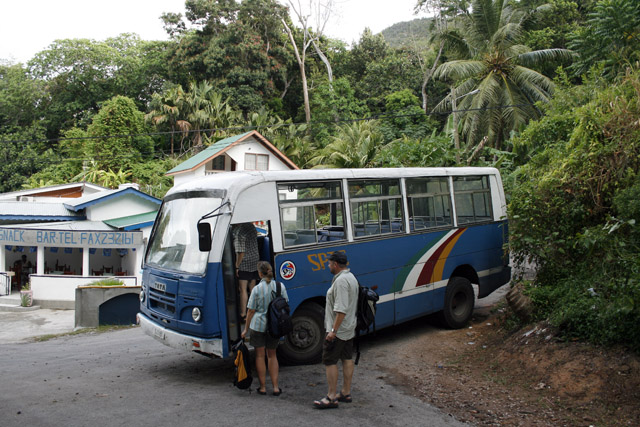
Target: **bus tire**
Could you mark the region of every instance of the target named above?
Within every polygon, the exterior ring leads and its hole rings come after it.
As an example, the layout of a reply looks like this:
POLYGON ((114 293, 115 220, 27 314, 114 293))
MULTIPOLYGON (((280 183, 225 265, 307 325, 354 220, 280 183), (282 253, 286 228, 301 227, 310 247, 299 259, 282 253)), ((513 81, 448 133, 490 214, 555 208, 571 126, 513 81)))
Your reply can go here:
POLYGON ((308 303, 298 308, 295 312, 292 318, 293 328, 292 332, 285 337, 278 347, 278 358, 285 363, 294 365, 309 364, 314 364, 321 361, 322 351, 322 346, 325 334, 324 327, 324 308, 317 304, 313 303, 308 303))
POLYGON ((454 329, 459 329, 465 326, 469 321, 472 315, 474 306, 475 298, 473 288, 470 281, 463 277, 452 277, 449 281, 445 293, 444 307, 440 316, 445 326, 454 329))

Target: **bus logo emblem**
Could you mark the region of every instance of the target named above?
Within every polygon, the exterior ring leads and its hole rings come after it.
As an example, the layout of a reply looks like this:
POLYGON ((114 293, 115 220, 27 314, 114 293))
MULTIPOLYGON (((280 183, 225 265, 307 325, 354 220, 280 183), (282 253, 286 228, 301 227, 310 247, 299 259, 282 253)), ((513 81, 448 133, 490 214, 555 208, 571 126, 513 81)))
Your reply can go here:
POLYGON ((294 263, 290 261, 286 261, 281 264, 280 269, 280 275, 284 280, 288 280, 292 279, 295 275, 296 271, 296 267, 294 263))

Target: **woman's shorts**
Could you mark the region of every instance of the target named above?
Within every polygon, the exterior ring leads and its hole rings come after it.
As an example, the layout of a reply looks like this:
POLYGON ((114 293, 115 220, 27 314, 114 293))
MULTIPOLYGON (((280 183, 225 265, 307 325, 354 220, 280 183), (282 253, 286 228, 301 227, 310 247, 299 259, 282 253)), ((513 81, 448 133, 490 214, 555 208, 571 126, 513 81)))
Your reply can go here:
POLYGON ((258 281, 261 279, 260 278, 257 271, 250 272, 248 271, 239 270, 238 273, 238 278, 241 280, 245 280, 249 281, 254 280, 258 281))
POLYGON ((272 350, 277 348, 279 342, 279 338, 274 338, 269 335, 265 332, 260 332, 250 329, 250 343, 254 348, 265 347, 272 350))
POLYGON ((337 364, 338 360, 351 360, 353 353, 353 344, 354 338, 344 341, 336 337, 333 341, 324 340, 323 345, 322 363, 327 366, 337 364))

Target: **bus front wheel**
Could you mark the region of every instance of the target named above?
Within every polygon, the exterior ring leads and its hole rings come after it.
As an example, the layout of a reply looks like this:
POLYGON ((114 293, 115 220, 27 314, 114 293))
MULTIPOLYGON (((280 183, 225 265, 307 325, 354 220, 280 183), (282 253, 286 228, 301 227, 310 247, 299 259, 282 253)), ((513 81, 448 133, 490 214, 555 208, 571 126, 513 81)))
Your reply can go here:
POLYGON ((475 298, 473 288, 469 280, 462 277, 452 277, 449 281, 445 293, 444 307, 440 317, 446 326, 453 329, 458 329, 464 327, 468 322, 472 316, 475 298))
POLYGON ((296 310, 292 318, 293 328, 292 332, 285 337, 284 342, 281 342, 278 348, 278 357, 284 362, 290 364, 312 364, 317 363, 321 360, 322 352, 322 345, 324 337, 324 308, 317 304, 313 303, 309 303, 302 306, 296 310))

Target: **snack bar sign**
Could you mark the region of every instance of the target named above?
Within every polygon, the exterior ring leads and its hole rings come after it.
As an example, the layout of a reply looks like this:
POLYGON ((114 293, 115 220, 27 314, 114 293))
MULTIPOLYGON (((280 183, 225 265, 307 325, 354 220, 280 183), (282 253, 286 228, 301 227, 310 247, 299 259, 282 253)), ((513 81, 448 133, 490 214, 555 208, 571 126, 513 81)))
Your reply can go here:
POLYGON ((16 229, 18 228, 0 228, 0 243, 8 245, 27 246, 83 247, 112 248, 134 248, 142 245, 143 239, 142 232, 138 231, 129 232, 113 231, 72 231, 50 230, 16 229))

